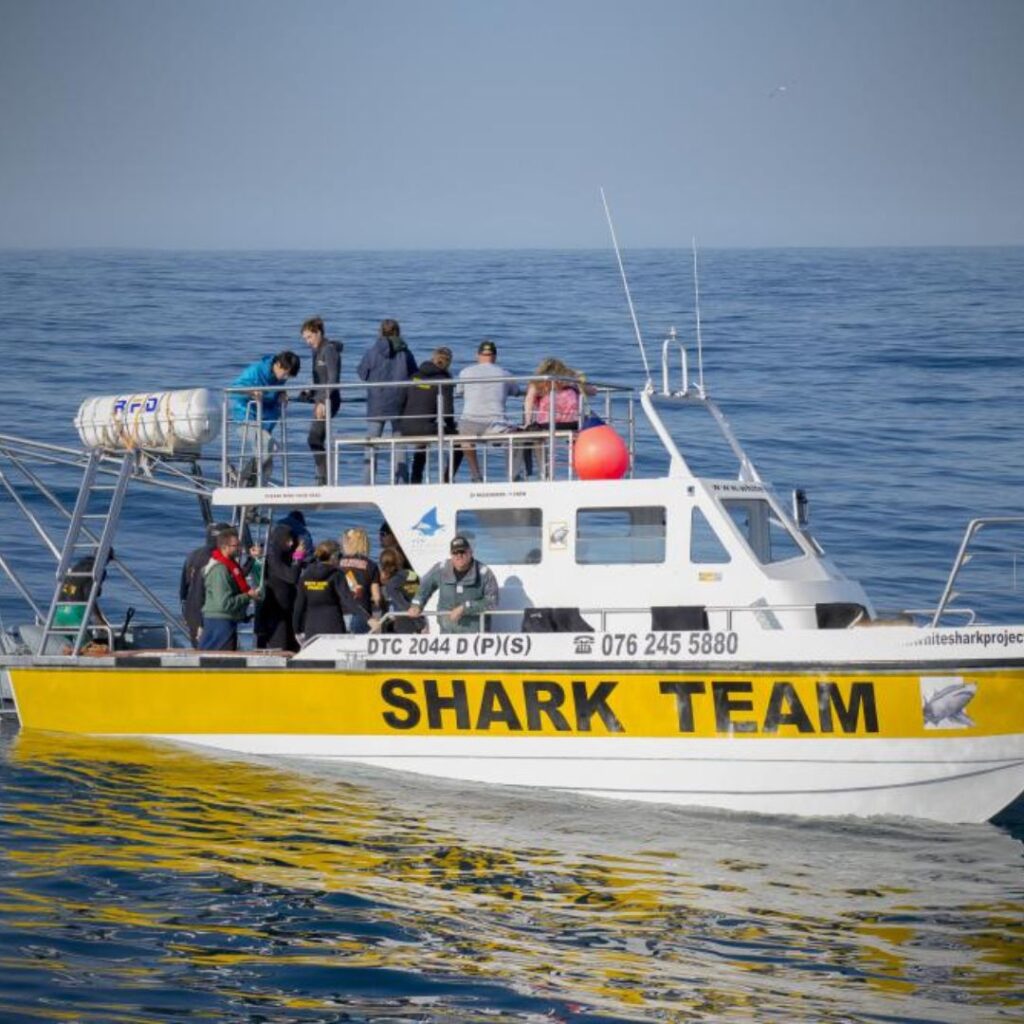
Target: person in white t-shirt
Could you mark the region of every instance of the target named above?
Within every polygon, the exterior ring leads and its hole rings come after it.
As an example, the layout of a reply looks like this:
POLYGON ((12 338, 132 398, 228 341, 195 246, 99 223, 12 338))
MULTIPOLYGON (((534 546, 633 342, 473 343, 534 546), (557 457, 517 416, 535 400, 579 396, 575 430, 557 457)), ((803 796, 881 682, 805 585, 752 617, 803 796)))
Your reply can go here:
MULTIPOLYGON (((497 364, 497 347, 492 340, 484 340, 478 346, 477 363, 460 370, 456 392, 463 400, 458 428, 461 435, 503 434, 512 429, 506 414, 507 398, 519 395, 521 390, 508 371, 497 364)), ((476 443, 466 441, 461 446, 470 469, 472 481, 482 481, 476 443)), ((513 476, 518 476, 523 454, 517 449, 514 455, 513 476)))

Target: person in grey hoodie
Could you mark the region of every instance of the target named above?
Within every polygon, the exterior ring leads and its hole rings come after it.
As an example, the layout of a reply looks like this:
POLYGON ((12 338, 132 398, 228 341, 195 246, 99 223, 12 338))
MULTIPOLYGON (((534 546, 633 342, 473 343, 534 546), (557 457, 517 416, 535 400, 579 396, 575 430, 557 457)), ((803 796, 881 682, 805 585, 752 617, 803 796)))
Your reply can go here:
MULTIPOLYGON (((358 378, 371 384, 400 384, 411 379, 417 368, 416 360, 401 336, 398 322, 392 319, 384 319, 380 326, 378 339, 365 352, 357 369, 358 378)), ((367 390, 367 438, 372 440, 383 436, 385 423, 390 421, 393 435, 400 433, 398 426, 404 402, 405 388, 398 386, 387 387, 375 386, 367 390)), ((367 445, 364 483, 369 483, 376 473, 376 446, 367 445)), ((397 466, 396 476, 403 481, 406 477, 404 461, 397 466)))

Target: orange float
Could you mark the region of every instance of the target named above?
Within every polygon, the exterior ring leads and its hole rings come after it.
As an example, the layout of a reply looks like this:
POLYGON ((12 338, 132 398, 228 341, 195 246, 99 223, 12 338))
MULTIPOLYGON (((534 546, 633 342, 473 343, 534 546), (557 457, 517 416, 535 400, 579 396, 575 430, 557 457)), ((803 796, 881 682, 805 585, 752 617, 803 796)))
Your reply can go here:
POLYGON ((584 429, 578 434, 574 444, 573 456, 574 471, 580 480, 621 479, 629 467, 629 456, 626 444, 613 428, 605 424, 584 429))

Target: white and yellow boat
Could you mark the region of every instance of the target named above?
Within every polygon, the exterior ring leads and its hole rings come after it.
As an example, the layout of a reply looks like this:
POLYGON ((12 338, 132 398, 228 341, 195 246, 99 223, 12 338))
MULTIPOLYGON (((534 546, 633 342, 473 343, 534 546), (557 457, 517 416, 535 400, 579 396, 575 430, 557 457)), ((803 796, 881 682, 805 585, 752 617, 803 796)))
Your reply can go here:
MULTIPOLYGON (((266 651, 214 656, 171 647, 90 655, 42 653, 57 634, 52 613, 38 615, 37 652, 0 658, 22 728, 117 737, 146 737, 266 756, 351 762, 472 782, 547 788, 597 796, 773 814, 816 815, 907 815, 953 822, 986 821, 1024 792, 1024 626, 984 625, 949 602, 980 520, 971 525, 941 600, 928 614, 881 617, 860 585, 842 574, 816 543, 798 510, 787 508, 763 481, 715 403, 683 373, 678 390, 669 388, 666 348, 661 390, 597 387, 593 404, 627 441, 631 462, 626 479, 579 479, 573 471, 573 435, 559 431, 483 437, 500 469, 482 483, 442 482, 437 469, 453 438, 426 437, 429 482, 414 487, 393 484, 403 439, 366 441, 347 401, 331 431, 327 486, 294 482, 313 465, 299 465, 297 450, 276 461, 284 479, 231 487, 231 468, 240 457, 226 431, 220 450, 221 480, 203 496, 244 518, 255 507, 263 521, 286 509, 314 510, 323 520, 366 512, 388 521, 414 567, 421 572, 446 556, 451 536, 466 534, 500 581, 501 601, 485 632, 319 636, 292 657, 266 651), (696 475, 673 428, 679 413, 695 408, 708 412, 740 469, 728 478, 696 475), (514 446, 544 447, 541 479, 513 480, 514 446), (391 467, 370 485, 362 483, 363 460, 370 446, 383 449, 391 467)), ((169 458, 165 435, 143 438, 147 401, 154 418, 169 402, 156 395, 100 410, 118 421, 116 431, 80 430, 90 446, 82 492, 61 551, 60 579, 87 525, 89 493, 105 469, 123 488, 135 478, 152 484, 169 458)), ((119 506, 91 536, 99 557, 112 540, 119 506)), ((194 397, 178 402, 177 426, 188 422, 194 397)), ((185 440, 201 444, 214 432, 206 427, 185 440)), ((203 487, 177 469, 179 487, 203 487)), ((76 650, 88 630, 67 641, 76 650)))

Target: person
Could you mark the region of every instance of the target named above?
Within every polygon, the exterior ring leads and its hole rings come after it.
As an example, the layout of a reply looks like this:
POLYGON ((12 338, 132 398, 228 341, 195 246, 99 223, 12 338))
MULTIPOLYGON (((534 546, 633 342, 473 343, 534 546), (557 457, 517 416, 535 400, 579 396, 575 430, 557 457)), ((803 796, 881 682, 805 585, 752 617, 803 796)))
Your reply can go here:
POLYGON ((564 379, 531 381, 527 389, 524 402, 524 421, 527 426, 547 426, 552 418, 551 411, 553 405, 555 425, 558 429, 578 430, 580 415, 580 390, 583 384, 579 374, 566 365, 561 359, 551 357, 543 360, 533 373, 538 377, 552 377, 564 379))
MULTIPOLYGON (((420 580, 415 571, 402 566, 397 548, 386 548, 380 553, 379 564, 380 582, 385 611, 399 613, 407 612, 419 588, 420 580)), ((412 619, 402 615, 387 621, 384 631, 399 634, 421 633, 426 631, 427 624, 422 618, 412 619)))
MULTIPOLYGON (((542 361, 535 370, 535 376, 562 378, 555 380, 534 380, 529 383, 524 400, 524 422, 527 430, 534 430, 548 428, 553 417, 555 429, 575 431, 579 429, 581 410, 581 391, 594 395, 597 390, 585 384, 585 378, 558 358, 551 357, 542 361)), ((541 468, 540 473, 544 477, 545 455, 548 447, 542 441, 534 444, 541 468)))
POLYGON ((286 392, 264 390, 282 385, 287 380, 296 376, 301 366, 300 358, 291 351, 283 351, 274 356, 266 356, 246 367, 231 384, 231 388, 252 389, 233 391, 230 396, 230 419, 236 425, 243 461, 240 470, 241 486, 254 486, 258 479, 257 459, 262 452, 262 471, 264 476, 269 475, 275 443, 271 434, 282 413, 287 400, 286 392))
MULTIPOLYGON (((65 575, 60 588, 60 599, 54 613, 53 626, 65 630, 78 629, 84 620, 86 608, 92 583, 95 555, 87 555, 75 561, 65 575)), ((90 623, 104 627, 109 627, 109 623, 98 605, 98 600, 102 592, 102 584, 107 575, 106 566, 115 556, 112 547, 108 552, 104 568, 97 582, 90 623)))
POLYGON ((379 528, 379 544, 381 555, 385 550, 393 549, 398 557, 400 568, 410 568, 410 563, 388 522, 383 520, 379 528))
POLYGON ((246 619, 250 600, 257 598, 257 591, 251 587, 237 561, 240 544, 238 533, 233 526, 218 533, 216 546, 203 572, 204 586, 203 625, 199 643, 200 650, 238 650, 237 624, 246 619))
MULTIPOLYGON (((463 435, 506 434, 511 429, 505 411, 507 399, 520 393, 519 387, 505 368, 497 365, 497 347, 493 341, 486 339, 479 344, 476 364, 463 368, 460 372, 456 391, 464 399, 457 431, 463 435)), ((466 442, 460 445, 470 469, 471 479, 475 482, 483 481, 475 442, 466 442)), ((519 475, 522 459, 521 452, 516 448, 513 465, 513 478, 519 475)))
POLYGON ((278 523, 271 530, 267 544, 262 583, 262 598, 257 609, 256 626, 256 647, 292 651, 299 649, 293 628, 293 614, 304 553, 300 543, 286 524, 278 523))
POLYGON ((278 521, 282 524, 288 526, 299 545, 292 553, 293 560, 299 562, 305 562, 312 557, 315 547, 312 536, 307 526, 304 513, 299 509, 292 509, 278 521))
POLYGON ((471 543, 464 535, 456 535, 450 543, 450 557, 446 562, 436 564, 424 577, 409 609, 409 615, 415 618, 422 614, 422 609, 435 591, 439 592, 437 607, 441 633, 470 633, 479 631, 486 612, 497 608, 499 594, 497 582, 492 570, 474 559, 471 543))
POLYGON ((296 636, 306 642, 321 634, 340 634, 346 632, 345 615, 362 614, 362 607, 354 598, 344 577, 339 569, 340 547, 336 541, 328 540, 317 545, 312 563, 304 569, 299 580, 293 619, 293 628, 296 636))
MULTIPOLYGON (((399 385, 412 377, 417 368, 416 360, 401 336, 399 323, 391 318, 381 321, 378 340, 366 350, 357 369, 358 378, 366 383, 399 385)), ((398 424, 404 402, 405 387, 397 386, 376 386, 367 390, 367 439, 371 441, 383 436, 385 424, 390 421, 393 435, 399 432, 398 424)), ((375 479, 377 460, 376 445, 367 445, 364 482, 368 484, 375 479)), ((405 480, 404 463, 396 466, 396 477, 405 480)))
POLYGON ((365 529, 354 527, 345 531, 341 539, 342 555, 339 566, 353 596, 360 607, 358 612, 351 615, 349 628, 352 633, 360 634, 378 630, 382 604, 378 566, 369 556, 369 540, 365 529))
MULTIPOLYGON (((313 403, 313 417, 308 436, 308 446, 313 452, 316 470, 316 484, 320 486, 327 484, 327 456, 325 449, 328 419, 332 419, 338 412, 341 402, 340 392, 334 388, 327 392, 322 386, 300 392, 299 401, 313 403)), ((340 383, 343 343, 327 339, 323 320, 319 317, 313 317, 303 322, 300 335, 313 352, 312 381, 314 385, 327 385, 340 383)))
POLYGON ((186 624, 192 647, 197 647, 202 630, 202 612, 205 596, 203 571, 217 545, 217 536, 224 530, 230 528, 230 524, 221 522, 206 525, 206 542, 188 554, 183 565, 179 585, 179 595, 183 619, 186 624))
MULTIPOLYGON (((443 433, 448 434, 458 433, 454 417, 454 386, 441 386, 440 381, 453 381, 449 370, 452 360, 451 349, 442 346, 435 349, 430 359, 422 363, 411 379, 415 386, 406 389, 399 429, 405 437, 436 438, 438 434, 438 399, 441 399, 443 433)), ((424 440, 414 446, 410 479, 413 484, 423 483, 428 443, 424 440)), ((439 478, 453 478, 464 456, 460 448, 456 448, 450 474, 439 473, 439 478)), ((438 452, 438 465, 443 465, 443 454, 438 452)))

